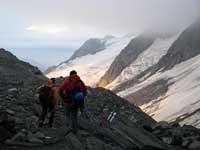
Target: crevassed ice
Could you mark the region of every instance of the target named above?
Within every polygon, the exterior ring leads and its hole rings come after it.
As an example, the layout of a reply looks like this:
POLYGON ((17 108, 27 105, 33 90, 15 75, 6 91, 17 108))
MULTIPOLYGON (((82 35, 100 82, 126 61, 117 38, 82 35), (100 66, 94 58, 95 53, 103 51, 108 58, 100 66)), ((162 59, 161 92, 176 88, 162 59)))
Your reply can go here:
POLYGON ((165 55, 172 44, 177 38, 179 36, 177 35, 166 39, 166 38, 161 39, 161 38, 155 40, 155 42, 148 48, 142 53, 140 54, 136 60, 123 70, 119 76, 110 84, 105 88, 113 89, 118 85, 133 78, 142 72, 155 64, 159 61, 161 57, 165 55))

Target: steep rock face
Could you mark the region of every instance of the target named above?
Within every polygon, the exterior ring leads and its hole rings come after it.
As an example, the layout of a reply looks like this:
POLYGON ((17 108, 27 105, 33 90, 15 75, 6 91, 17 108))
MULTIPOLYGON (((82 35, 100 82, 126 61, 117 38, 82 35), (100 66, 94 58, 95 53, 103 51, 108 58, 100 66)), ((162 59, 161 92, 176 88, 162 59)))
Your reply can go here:
POLYGON ((19 60, 19 59, 10 53, 3 49, 0 49, 0 110, 6 110, 11 113, 11 115, 15 114, 15 112, 19 112, 17 113, 16 114, 16 123, 17 125, 25 127, 27 122, 32 120, 31 116, 35 116, 32 113, 33 106, 37 99, 36 94, 36 88, 41 84, 47 79, 41 72, 41 71, 27 63, 19 60))
POLYGON ((197 22, 188 27, 171 46, 168 51, 167 54, 162 57, 157 64, 149 68, 132 79, 123 83, 115 88, 115 92, 118 92, 119 95, 127 98, 134 103, 139 99, 141 102, 137 103, 143 110, 152 116, 157 120, 165 120, 172 121, 177 119, 183 124, 191 124, 200 127, 199 119, 197 116, 199 113, 199 95, 197 91, 199 90, 199 81, 198 74, 199 70, 200 38, 200 23, 198 20, 197 22), (163 81, 165 82, 158 82, 163 81))
POLYGON ((125 67, 124 68, 122 72, 118 75, 116 79, 106 86, 106 88, 113 89, 114 89, 119 85, 124 83, 125 82, 130 80, 144 71, 149 68, 153 66, 158 63, 161 58, 165 55, 173 43, 177 38, 179 34, 175 33, 171 34, 167 33, 162 34, 157 36, 152 45, 150 46, 145 50, 129 65, 125 67))
POLYGON ((28 63, 21 61, 16 57, 9 52, 3 49, 0 49, 0 83, 3 84, 3 83, 18 82, 18 83, 22 82, 26 83, 28 80, 29 84, 31 82, 37 82, 37 80, 44 80, 45 78, 41 72, 38 68, 32 66, 28 63))
POLYGON ((113 62, 108 70, 101 79, 98 84, 100 86, 105 86, 110 83, 122 72, 124 68, 128 66, 135 60, 136 60, 139 55, 140 54, 150 46, 152 45, 155 39, 155 35, 153 34, 143 34, 139 36, 130 41, 130 42, 120 53, 113 62))
POLYGON ((174 67, 175 65, 180 63, 200 54, 200 20, 199 20, 192 24, 185 30, 183 32, 173 44, 169 49, 167 53, 154 67, 150 69, 152 73, 152 74, 162 68, 163 71, 168 70, 174 67))

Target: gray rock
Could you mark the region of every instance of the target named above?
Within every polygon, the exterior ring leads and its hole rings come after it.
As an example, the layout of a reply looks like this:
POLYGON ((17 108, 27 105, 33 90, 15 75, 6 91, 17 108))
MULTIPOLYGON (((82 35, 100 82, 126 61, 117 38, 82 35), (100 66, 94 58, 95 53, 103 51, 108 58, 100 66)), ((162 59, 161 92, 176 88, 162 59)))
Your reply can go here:
POLYGON ((14 115, 16 113, 12 110, 8 109, 6 109, 6 112, 10 115, 14 115))
POLYGON ((171 145, 173 142, 173 138, 171 137, 163 137, 162 140, 163 142, 169 145, 171 145))
POLYGON ((11 93, 17 93, 18 91, 18 89, 16 88, 15 88, 8 89, 8 92, 11 93))
POLYGON ((182 145, 180 145, 184 148, 186 148, 191 144, 192 140, 190 139, 183 139, 182 145))
POLYGON ((134 115, 130 117, 130 121, 131 119, 135 124, 137 121, 137 120, 134 115))
POLYGON ((152 128, 153 130, 158 129, 171 129, 172 127, 173 126, 169 124, 169 123, 165 121, 160 121, 162 122, 159 122, 153 125, 152 128))
POLYGON ((67 135, 66 138, 66 139, 70 146, 73 150, 83 150, 84 148, 82 144, 76 136, 72 133, 71 133, 67 135))
POLYGON ((43 141, 37 138, 33 137, 29 137, 28 139, 28 143, 29 142, 33 144, 37 144, 42 145, 43 143, 43 141))
POLYGON ((82 130, 77 133, 80 134, 80 136, 85 138, 86 137, 90 136, 90 133, 82 130))
POLYGON ((37 135, 35 135, 30 132, 29 132, 27 136, 27 141, 34 144, 43 144, 43 141, 41 140, 37 137, 35 136, 37 135))
POLYGON ((40 105, 36 104, 33 105, 33 110, 35 114, 35 115, 40 116, 40 115, 42 111, 42 107, 40 105))
POLYGON ((44 133, 37 131, 39 132, 36 132, 33 136, 40 139, 44 139, 45 137, 44 133))
POLYGON ((89 150, 104 150, 104 142, 103 142, 100 140, 94 137, 90 137, 86 139, 86 149, 89 150))
POLYGON ((189 145, 188 149, 191 150, 199 150, 200 148, 200 141, 196 141, 196 140, 192 142, 191 145, 189 145))
POLYGON ((0 126, 0 134, 1 132, 0 137, 0 143, 5 141, 6 139, 10 138, 12 134, 6 129, 4 127, 0 126))
POLYGON ((173 145, 180 145, 181 147, 182 143, 182 137, 180 136, 173 136, 173 145))
POLYGON ((25 141, 26 139, 26 134, 24 132, 20 132, 18 133, 12 137, 12 138, 7 141, 8 144, 8 142, 21 141, 25 141))

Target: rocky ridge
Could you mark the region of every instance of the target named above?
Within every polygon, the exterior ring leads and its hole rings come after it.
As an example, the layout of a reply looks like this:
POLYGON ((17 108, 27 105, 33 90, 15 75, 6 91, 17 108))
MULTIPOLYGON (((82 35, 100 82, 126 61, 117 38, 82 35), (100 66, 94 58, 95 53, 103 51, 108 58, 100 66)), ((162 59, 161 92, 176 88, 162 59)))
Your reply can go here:
POLYGON ((79 118, 80 128, 78 135, 74 135, 64 125, 63 108, 58 107, 54 125, 54 128, 48 128, 38 129, 38 118, 41 112, 41 110, 36 93, 36 87, 43 83, 46 79, 37 68, 35 68, 28 64, 19 60, 10 53, 4 50, 1 50, 1 69, 5 72, 1 72, 0 80, 1 82, 1 95, 0 99, 1 103, 0 112, 0 116, 1 142, 1 148, 6 149, 37 149, 38 146, 44 149, 62 149, 64 145, 70 149, 88 149, 101 146, 104 149, 129 149, 138 147, 142 148, 151 144, 155 147, 163 147, 162 143, 154 137, 154 140, 151 139, 153 136, 140 127, 144 124, 150 125, 156 122, 138 108, 132 105, 110 92, 103 89, 89 89, 89 94, 86 100, 88 112, 79 118), (123 129, 120 133, 117 129, 111 130, 107 128, 106 119, 108 113, 114 109, 119 114, 113 126, 115 128, 115 124, 123 129), (128 136, 126 134, 127 130, 132 130, 132 126, 140 134, 139 128, 143 137, 149 139, 149 143, 145 143, 141 141, 137 144, 128 136), (101 124, 103 127, 95 128, 101 124), (122 128, 123 127, 127 127, 126 130, 122 128), (125 120, 125 116, 129 118, 125 120), (117 137, 121 134, 121 138, 117 137), (129 127, 125 125, 128 123, 129 127), (128 138, 131 141, 127 141, 128 138), (118 131, 117 133, 113 132, 118 131), (49 145, 53 144, 53 146, 49 145))
MULTIPOLYGON (((2 55, 10 55, 9 60, 6 56, 6 61, 2 61, 1 67, 9 70, 10 75, 16 74, 14 80, 13 76, 9 76, 7 71, 6 81, 5 78, 0 78, 0 81, 4 81, 4 84, 1 84, 1 95, 0 99, 1 103, 0 112, 0 130, 2 131, 0 137, 0 148, 6 150, 18 150, 22 149, 41 150, 69 149, 76 150, 91 150, 95 149, 100 150, 133 150, 131 149, 140 150, 156 150, 173 149, 177 150, 182 148, 180 144, 185 141, 182 141, 175 144, 177 142, 169 142, 172 136, 171 133, 167 136, 168 130, 164 136, 163 124, 160 129, 154 120, 146 114, 138 107, 121 98, 110 91, 102 88, 88 88, 88 95, 86 98, 86 108, 84 113, 79 115, 79 130, 77 134, 73 134, 70 129, 65 127, 63 107, 57 106, 55 120, 53 128, 44 127, 38 129, 37 124, 38 118, 41 111, 36 93, 35 88, 45 81, 46 79, 40 72, 40 71, 26 63, 22 62, 9 53, 3 50, 2 55), (113 122, 113 125, 111 129, 108 128, 106 118, 111 111, 117 111, 117 116, 113 122), (21 75, 17 68, 13 66, 17 65, 24 68, 21 75), (11 57, 16 63, 8 63, 11 57), (28 77, 22 76, 27 73, 28 77), (19 83, 16 84, 16 79, 18 79, 19 83), (31 79, 33 75, 35 82, 31 79)), ((186 144, 188 148, 192 144, 198 146, 199 129, 191 128, 192 134, 187 133, 184 137, 191 137, 189 144, 186 144)), ((176 125, 174 129, 178 128, 182 129, 183 128, 176 125)), ((64 78, 57 80, 58 84, 64 78)), ((171 125, 168 129, 172 128, 171 125)))

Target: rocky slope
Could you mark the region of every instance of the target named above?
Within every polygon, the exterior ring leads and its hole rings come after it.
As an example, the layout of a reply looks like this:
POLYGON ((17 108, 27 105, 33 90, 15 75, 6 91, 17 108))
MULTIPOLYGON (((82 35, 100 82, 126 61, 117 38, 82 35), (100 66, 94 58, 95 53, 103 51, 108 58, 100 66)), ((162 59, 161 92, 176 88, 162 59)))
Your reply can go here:
POLYGON ((0 49, 0 108, 3 109, 9 109, 16 110, 20 111, 18 120, 19 120, 23 119, 27 121, 31 118, 28 115, 27 118, 23 118, 27 115, 25 112, 28 112, 31 108, 34 103, 35 88, 39 85, 46 80, 46 78, 41 72, 41 71, 36 68, 25 62, 21 61, 9 52, 4 50, 5 49, 0 49), (27 108, 23 107, 24 105, 28 105, 27 108))
MULTIPOLYGON (((91 150, 95 149, 100 150, 112 150, 116 149, 123 150, 130 150, 134 149, 139 150, 178 150, 184 148, 192 147, 198 149, 199 147, 198 140, 200 131, 192 126, 187 126, 181 127, 176 123, 169 124, 165 122, 155 123, 156 122, 137 107, 131 104, 109 91, 102 88, 98 88, 94 89, 90 88, 88 90, 89 94, 86 99, 86 105, 87 111, 83 114, 79 116, 79 130, 76 135, 69 131, 71 130, 64 126, 63 108, 56 108, 56 116, 54 124, 54 128, 48 128, 46 127, 38 129, 34 124, 30 124, 30 122, 26 122, 27 126, 23 128, 18 129, 16 133, 13 137, 6 140, 4 144, 0 143, 1 149, 18 150, 22 149, 27 150, 29 149, 34 150, 60 150, 64 149, 75 150, 91 150), (109 129, 107 125, 106 119, 110 111, 116 111, 118 116, 114 119, 112 129, 109 129)), ((14 129, 19 126, 14 124, 12 119, 20 112, 14 109, 13 114, 11 110, 1 111, 1 115, 6 114, 10 121, 0 118, 0 129, 6 122, 9 126, 6 127, 10 130, 9 131, 14 129)), ((27 112, 27 113, 36 115, 37 109, 27 112)), ((40 107, 36 105, 35 108, 40 107)), ((25 104, 23 107, 26 108, 25 104)))
MULTIPOLYGON (((73 134, 70 129, 65 127, 63 107, 57 107, 55 121, 52 128, 37 128, 37 122, 41 110, 35 94, 35 87, 45 81, 45 78, 40 71, 28 64, 20 61, 10 53, 6 52, 5 50, 1 50, 1 69, 5 68, 6 72, 0 72, 7 75, 6 78, 0 78, 1 83, 4 81, 3 85, 1 84, 1 95, 0 99, 1 103, 0 110, 0 148, 6 150, 19 150, 24 149, 39 150, 61 150, 65 149, 74 150, 117 150, 157 150, 172 149, 177 150, 184 146, 188 148, 192 146, 196 148, 198 146, 199 130, 194 128, 182 128, 175 124, 160 123, 158 124, 138 107, 121 98, 110 91, 102 88, 88 88, 88 95, 86 98, 86 108, 84 113, 79 115, 79 130, 77 134, 73 134), (116 111, 118 116, 114 119, 112 129, 109 129, 107 123, 106 118, 111 111, 116 111), (187 129, 188 132, 184 132, 187 139, 183 140, 183 134, 175 134, 177 128, 181 133, 187 129), (16 83, 16 79, 21 82, 16 84, 16 83), (22 66, 21 75, 19 70, 22 66), (38 82, 33 82, 33 78, 38 82), (8 75, 15 75, 15 77, 8 75), (184 141, 187 143, 183 145, 184 141)), ((56 81, 58 84, 64 79, 62 78, 56 81)))
POLYGON ((163 120, 172 121, 176 120, 183 124, 191 124, 197 127, 200 127, 199 108, 199 82, 199 78, 198 76, 199 72, 200 36, 200 21, 197 21, 186 29, 181 34, 176 41, 172 44, 167 52, 158 62, 158 63, 149 68, 125 82, 114 88, 114 90, 116 93, 141 107, 145 112, 154 117, 157 121, 163 120))
POLYGON ((155 123, 153 119, 144 113, 137 107, 125 101, 111 92, 100 88, 94 89, 89 88, 89 94, 86 100, 86 104, 87 112, 79 117, 80 126, 80 130, 77 135, 72 134, 65 126, 63 113, 63 108, 58 107, 54 125, 54 128, 48 128, 38 129, 37 126, 38 118, 41 111, 35 91, 36 87, 45 81, 46 79, 37 68, 34 67, 27 63, 20 61, 10 53, 2 49, 0 54, 1 58, 1 74, 0 78, 1 88, 1 94, 0 99, 1 103, 0 108, 0 128, 1 134, 0 138, 2 144, 6 140, 6 144, 1 145, 1 148, 6 149, 35 149, 39 146, 45 149, 63 149, 63 145, 67 149, 94 149, 95 147, 99 149, 127 149, 138 148, 142 149, 145 147, 156 147, 161 148, 165 146, 164 144, 153 135, 149 133, 142 128, 143 125, 151 125, 155 123), (113 126, 113 130, 108 129, 106 121, 107 116, 112 111, 116 111, 118 114, 113 126), (140 140, 136 139, 135 132, 141 136, 140 140), (148 141, 143 142, 143 138, 148 141), (131 134, 127 135, 128 132, 132 132, 131 134), (50 144, 54 145, 49 146, 50 144))
POLYGON ((16 84, 21 84, 25 85, 27 83, 37 82, 39 80, 44 80, 45 78, 41 71, 37 68, 32 66, 28 63, 21 61, 16 57, 9 52, 3 49, 0 49, 0 83, 1 87, 4 86, 9 85, 8 83, 16 84))
MULTIPOLYGON (((77 150, 84 149, 90 150, 95 149, 103 150, 118 149, 122 150, 125 149, 159 149, 170 148, 155 136, 142 128, 143 125, 151 126, 155 121, 149 117, 138 108, 132 105, 120 98, 114 95, 112 92, 101 89, 89 89, 89 94, 86 100, 87 104, 87 112, 83 115, 79 116, 79 120, 80 128, 77 134, 72 134, 68 128, 64 127, 63 117, 63 108, 58 108, 55 120, 54 128, 47 128, 39 129, 33 124, 26 122, 27 127, 25 127, 21 130, 18 129, 16 134, 13 137, 6 141, 6 145, 0 144, 1 148, 6 149, 11 149, 15 150, 22 149, 47 149, 51 150, 58 149, 60 150, 65 149, 77 150), (108 116, 109 112, 115 110, 119 113, 113 123, 113 129, 111 130, 107 127, 106 120, 107 115, 108 116), (100 127, 100 123, 102 124, 100 127)), ((3 112, 15 119, 16 116, 19 110, 12 110, 13 112, 7 110, 3 112)), ((34 111, 28 113, 33 115, 34 111)), ((1 122, 5 122, 5 120, 1 119, 1 122)), ((10 127, 9 130, 14 129, 10 127)), ((18 127, 17 123, 15 127, 18 127)), ((12 123, 10 121, 9 125, 12 123)), ((24 106, 25 109, 27 106, 24 106)))
MULTIPOLYGON (((14 115, 15 115, 15 119, 16 129, 25 127, 32 122, 34 122, 37 117, 35 118, 33 117, 35 116, 30 113, 31 112, 35 103, 36 98, 35 95, 35 91, 36 87, 46 80, 46 77, 44 77, 40 70, 36 68, 25 62, 21 61, 9 52, 3 49, 0 49, 0 109, 1 119, 6 118, 7 118, 5 114, 14 115)), ((7 131, 3 128, 1 128, 1 131, 7 131)), ((10 128, 7 124, 6 127, 10 128)), ((5 132, 1 132, 2 135, 5 132)), ((9 119, 8 122, 10 122, 9 119)), ((13 126, 12 124, 11 127, 13 126)))

